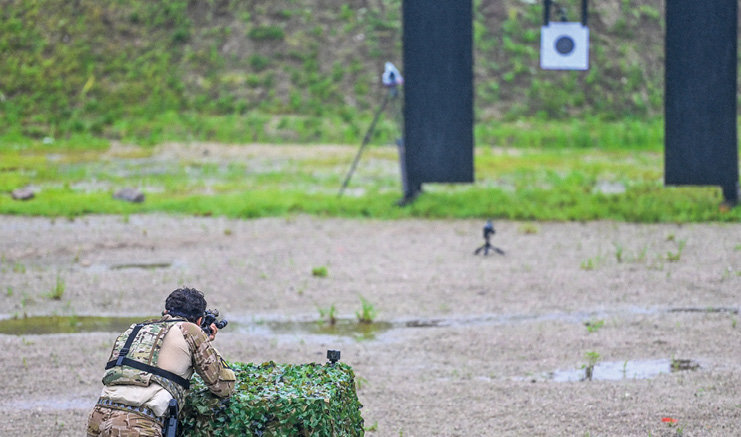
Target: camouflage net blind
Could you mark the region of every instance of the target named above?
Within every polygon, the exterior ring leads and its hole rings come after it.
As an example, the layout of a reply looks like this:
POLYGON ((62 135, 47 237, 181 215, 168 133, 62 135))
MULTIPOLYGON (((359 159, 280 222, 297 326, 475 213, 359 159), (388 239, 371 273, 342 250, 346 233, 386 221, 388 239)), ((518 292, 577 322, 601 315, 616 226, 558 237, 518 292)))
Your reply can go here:
POLYGON ((354 373, 351 367, 344 363, 326 364, 277 364, 272 361, 260 364, 231 363, 237 377, 235 393, 230 398, 221 399, 210 394, 199 377, 193 378, 191 389, 180 414, 180 423, 178 435, 187 437, 220 436, 325 436, 329 437, 364 436, 364 422, 359 411, 362 407, 357 398, 354 373))

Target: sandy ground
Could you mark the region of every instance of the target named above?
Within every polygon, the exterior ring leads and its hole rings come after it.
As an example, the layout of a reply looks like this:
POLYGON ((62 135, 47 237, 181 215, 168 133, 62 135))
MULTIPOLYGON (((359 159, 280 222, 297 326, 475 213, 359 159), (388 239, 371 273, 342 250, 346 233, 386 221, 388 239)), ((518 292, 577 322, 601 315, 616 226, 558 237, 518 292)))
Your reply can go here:
MULTIPOLYGON (((167 293, 181 284, 205 290, 210 306, 218 308, 232 323, 217 336, 216 345, 232 361, 323 362, 327 348, 342 350, 342 360, 355 368, 368 435, 389 436, 674 436, 741 436, 741 327, 737 326, 741 286, 741 224, 643 225, 615 223, 535 223, 495 222, 497 233, 491 242, 506 251, 506 255, 474 256, 473 250, 483 243, 481 221, 382 221, 309 218, 242 220, 145 215, 126 218, 103 216, 67 220, 0 216, 0 299, 2 315, 152 315, 160 312, 167 293), (295 322, 317 322, 320 308, 335 307, 339 317, 352 320, 361 307, 361 296, 373 305, 382 328, 371 336, 317 333, 295 322), (590 354, 599 356, 593 381, 578 381, 590 354), (670 372, 671 360, 691 360, 699 369, 670 372), (50 297, 59 280, 65 290, 60 300, 50 297), (327 267, 328 277, 312 276, 315 267, 327 267)), ((87 414, 100 391, 103 366, 116 333, 0 335, 0 403, 6 419, 0 422, 0 435, 83 435, 87 414)))

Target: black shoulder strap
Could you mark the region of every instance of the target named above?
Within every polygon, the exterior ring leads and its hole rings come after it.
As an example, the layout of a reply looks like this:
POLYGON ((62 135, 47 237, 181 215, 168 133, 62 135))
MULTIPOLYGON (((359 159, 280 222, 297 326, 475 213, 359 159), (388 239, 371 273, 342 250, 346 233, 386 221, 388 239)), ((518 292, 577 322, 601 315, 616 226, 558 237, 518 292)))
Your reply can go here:
MULTIPOLYGON (((176 374, 161 368, 152 366, 138 361, 133 360, 127 357, 131 346, 137 334, 146 323, 140 323, 135 326, 126 341, 119 353, 117 359, 109 361, 106 365, 105 369, 107 370, 115 366, 120 366, 124 365, 130 367, 160 376, 169 379, 182 386, 187 390, 190 386, 190 382, 186 379, 176 374)), ((172 322, 178 322, 183 320, 172 320, 172 322)))
POLYGON ((176 374, 161 368, 152 366, 147 364, 124 357, 117 360, 109 361, 106 366, 106 370, 107 370, 113 367, 122 365, 130 367, 160 376, 170 380, 182 386, 187 390, 190 386, 190 381, 176 374), (117 364, 120 360, 122 364, 117 364))
MULTIPOLYGON (((124 358, 128 355, 131 346, 134 340, 138 333, 145 324, 141 323, 136 324, 119 353, 117 360, 115 362, 115 366, 121 366, 124 358)), ((106 367, 107 370, 110 367, 106 367)))

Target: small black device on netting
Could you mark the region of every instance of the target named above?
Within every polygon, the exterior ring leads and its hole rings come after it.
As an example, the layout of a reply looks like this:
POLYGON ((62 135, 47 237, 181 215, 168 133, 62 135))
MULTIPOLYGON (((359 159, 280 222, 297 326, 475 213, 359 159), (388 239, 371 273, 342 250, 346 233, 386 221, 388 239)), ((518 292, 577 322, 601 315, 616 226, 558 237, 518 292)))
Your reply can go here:
POLYGON ((215 324, 218 329, 223 329, 229 322, 225 319, 218 320, 219 314, 218 308, 213 310, 208 310, 204 313, 200 327, 201 326, 202 330, 208 334, 212 334, 211 324, 215 324))
POLYGON ((338 350, 327 350, 327 358, 330 364, 333 365, 340 360, 341 354, 342 353, 338 350))

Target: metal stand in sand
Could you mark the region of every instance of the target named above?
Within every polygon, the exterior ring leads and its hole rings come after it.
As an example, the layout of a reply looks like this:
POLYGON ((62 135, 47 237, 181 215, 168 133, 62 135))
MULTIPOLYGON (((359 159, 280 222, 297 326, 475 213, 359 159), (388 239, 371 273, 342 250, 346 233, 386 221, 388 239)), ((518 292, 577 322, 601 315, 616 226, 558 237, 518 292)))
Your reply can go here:
MULTIPOLYGON (((342 196, 344 191, 347 187, 360 159, 363 151, 371 139, 379 118, 390 102, 398 100, 399 94, 398 85, 403 84, 403 79, 394 66, 390 63, 386 63, 386 69, 382 78, 384 86, 388 89, 383 101, 379 106, 358 150, 344 181, 338 193, 338 197, 342 196)), ((401 139, 396 141, 398 146, 401 139)))
POLYGON ((493 251, 501 255, 505 255, 505 252, 501 249, 490 244, 490 240, 491 236, 495 234, 495 230, 491 221, 489 219, 483 229, 483 235, 485 240, 485 244, 475 250, 474 255, 477 255, 482 252, 485 256, 488 255, 489 251, 493 251))

